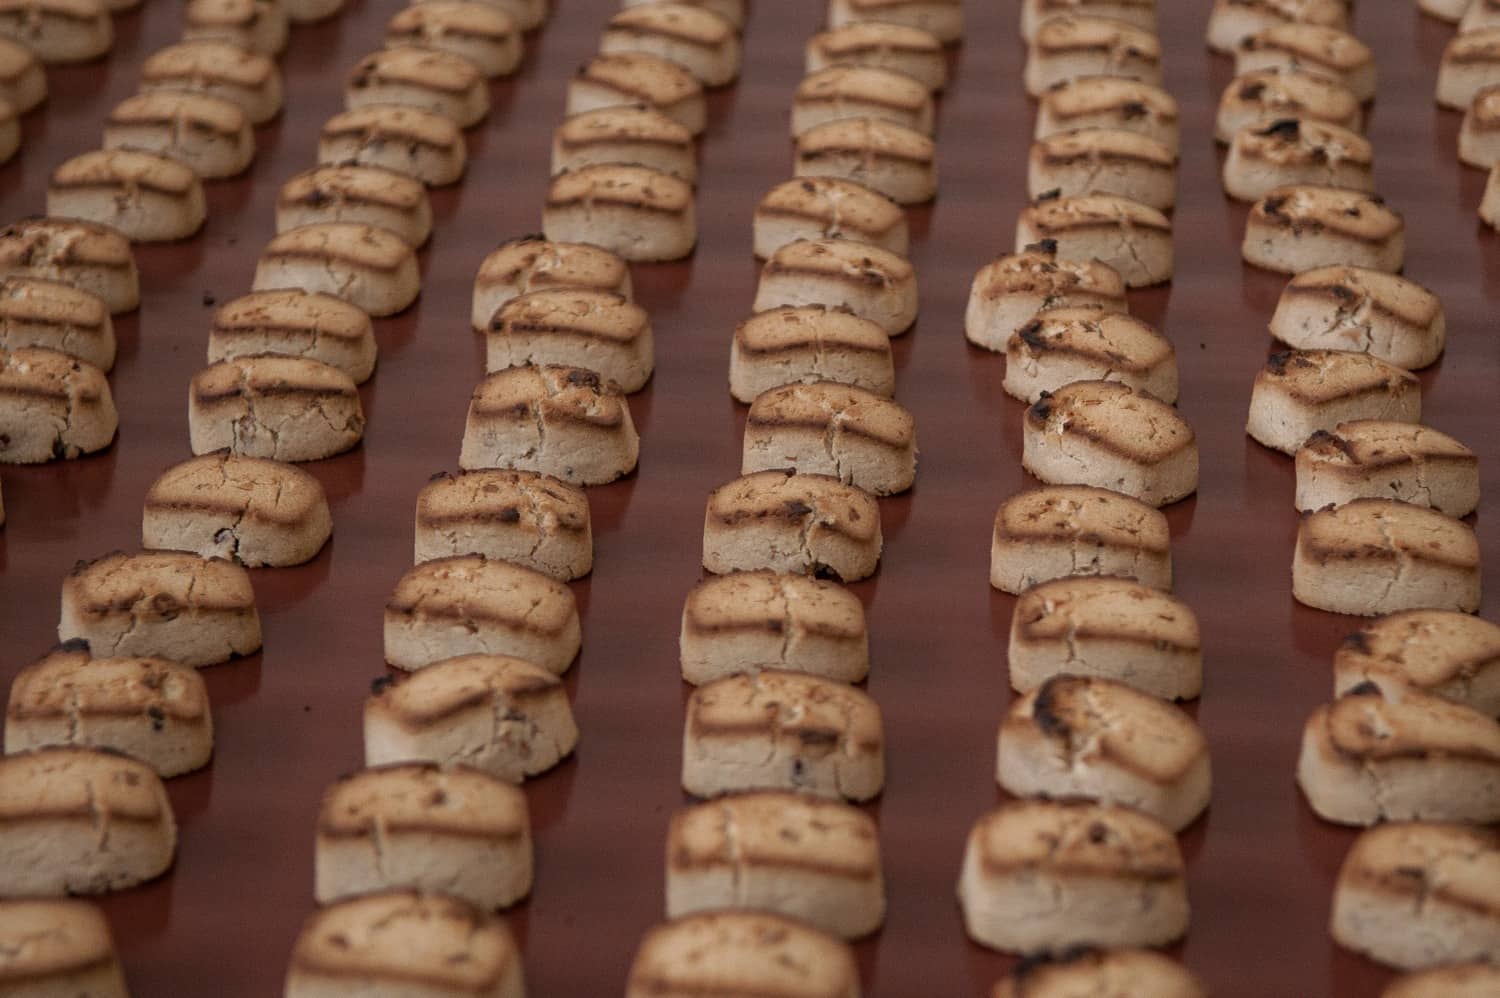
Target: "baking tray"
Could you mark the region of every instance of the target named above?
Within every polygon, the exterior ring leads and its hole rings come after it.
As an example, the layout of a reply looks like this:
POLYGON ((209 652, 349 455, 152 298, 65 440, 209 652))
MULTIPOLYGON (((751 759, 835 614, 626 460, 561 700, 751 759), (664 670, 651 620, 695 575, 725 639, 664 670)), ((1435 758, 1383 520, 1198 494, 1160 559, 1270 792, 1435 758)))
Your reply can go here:
MULTIPOLYGON (((137 996, 278 995, 292 939, 312 906, 312 830, 323 787, 361 762, 361 702, 382 667, 381 606, 411 558, 413 499, 431 473, 455 468, 467 399, 483 368, 482 344, 467 326, 470 283, 481 257, 501 240, 539 229, 552 129, 561 116, 566 77, 593 52, 612 0, 561 0, 516 77, 496 85, 494 113, 470 135, 471 171, 462 186, 435 194, 436 236, 421 258, 426 282, 417 307, 377 326, 381 366, 362 394, 370 423, 363 448, 311 466, 333 500, 335 540, 308 566, 253 573, 265 631, 265 653, 206 671, 218 729, 213 766, 169 784, 182 832, 176 869, 158 882, 102 900, 137 996)), ((755 0, 741 83, 712 97, 699 200, 701 247, 688 262, 635 268, 636 287, 656 326, 657 376, 630 404, 643 439, 639 474, 591 493, 597 569, 578 585, 585 649, 567 681, 583 736, 577 758, 529 786, 539 870, 531 899, 506 915, 523 946, 531 995, 558 998, 618 994, 639 936, 662 916, 665 824, 685 799, 677 784, 684 699, 675 652, 682 598, 698 579, 703 506, 710 489, 737 474, 743 414, 726 393, 729 336, 754 297, 749 217, 761 193, 790 174, 787 111, 821 4, 755 0)), ((1184 132, 1175 283, 1133 296, 1134 311, 1163 327, 1180 351, 1183 412, 1196 428, 1203 457, 1200 495, 1170 509, 1178 591, 1202 617, 1207 691, 1195 711, 1211 743, 1216 783, 1210 813, 1183 836, 1194 918, 1180 955, 1220 995, 1373 996, 1390 974, 1332 944, 1325 929, 1334 875, 1354 833, 1319 822, 1300 799, 1292 776, 1303 719, 1331 694, 1330 653, 1356 622, 1295 605, 1288 572, 1296 526, 1291 463, 1243 436, 1251 382, 1270 345, 1264 328, 1284 281, 1238 262, 1244 211, 1221 196, 1210 123, 1231 66, 1203 48, 1208 3, 1160 0, 1168 86, 1182 103, 1184 132)), ((898 399, 916 414, 922 465, 915 491, 881 504, 887 546, 879 575, 855 588, 869 609, 873 666, 869 689, 885 709, 890 779, 878 803, 890 911, 884 931, 858 948, 867 996, 983 995, 1011 961, 966 942, 953 893, 965 836, 973 820, 1000 798, 993 779, 995 729, 1009 699, 1004 651, 1013 599, 986 586, 991 522, 1000 499, 1031 484, 1019 465, 1022 407, 1001 392, 1002 359, 966 347, 960 326, 970 279, 981 263, 1010 248, 1024 187, 1032 108, 1023 95, 1017 4, 975 2, 940 114, 941 191, 935 204, 911 215, 923 306, 919 326, 897 342, 898 399)), ((1 468, 9 522, 0 534, 0 680, 54 643, 59 582, 76 560, 138 546, 141 499, 157 473, 188 455, 185 390, 203 359, 211 307, 247 290, 280 181, 313 163, 318 125, 339 108, 342 74, 378 42, 398 2, 358 2, 328 24, 295 29, 285 59, 288 111, 258 135, 260 155, 246 178, 209 185, 210 222, 195 240, 137 251, 145 289, 141 311, 120 320, 121 355, 112 380, 122 420, 117 444, 103 455, 41 468, 1 468)), ((1371 122, 1381 192, 1409 219, 1408 273, 1442 295, 1451 334, 1446 358, 1423 375, 1426 421, 1479 450, 1486 501, 1480 520, 1490 618, 1500 616, 1500 533, 1486 521, 1500 491, 1499 243, 1474 218, 1484 176, 1456 164, 1457 115, 1437 111, 1430 97, 1447 28, 1396 1, 1359 6, 1355 29, 1377 52, 1382 84, 1371 122)), ((52 99, 26 120, 24 152, 0 172, 0 219, 41 212, 48 170, 96 143, 107 110, 133 90, 142 58, 179 35, 180 4, 154 0, 119 19, 116 50, 97 66, 51 71, 52 99)))

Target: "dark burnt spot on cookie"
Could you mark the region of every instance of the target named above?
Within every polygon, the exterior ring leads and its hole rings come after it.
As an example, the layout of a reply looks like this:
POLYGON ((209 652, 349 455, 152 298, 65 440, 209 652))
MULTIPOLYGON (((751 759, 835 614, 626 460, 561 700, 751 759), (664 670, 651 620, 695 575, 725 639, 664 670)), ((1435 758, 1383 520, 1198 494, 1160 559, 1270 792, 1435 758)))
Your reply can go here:
POLYGON ((1379 686, 1370 680, 1366 680, 1349 689, 1346 693, 1347 696, 1382 696, 1382 692, 1379 686))
POLYGON ((1040 350, 1046 348, 1046 340, 1041 334, 1043 324, 1041 320, 1034 319, 1019 329, 1017 334, 1023 343, 1034 349, 1040 350))
POLYGON ((1067 721, 1057 711, 1056 698, 1057 684, 1049 680, 1038 692, 1033 704, 1033 718, 1041 731, 1047 736, 1067 737, 1071 729, 1067 721))
POLYGON ((1293 142, 1300 138, 1301 124, 1300 120, 1293 118, 1282 118, 1274 121, 1257 133, 1262 136, 1275 138, 1282 141, 1293 142))

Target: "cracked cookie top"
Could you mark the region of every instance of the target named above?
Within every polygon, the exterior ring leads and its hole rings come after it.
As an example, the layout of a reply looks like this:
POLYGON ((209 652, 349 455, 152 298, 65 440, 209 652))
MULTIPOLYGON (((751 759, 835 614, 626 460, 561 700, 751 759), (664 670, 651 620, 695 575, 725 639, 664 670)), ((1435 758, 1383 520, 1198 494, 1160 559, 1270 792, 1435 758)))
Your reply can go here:
POLYGON ((1175 836, 1163 824, 1145 814, 1126 807, 1080 802, 1025 800, 1005 804, 983 816, 970 834, 969 848, 975 851, 984 876, 1010 876, 1018 874, 1093 877, 1141 881, 1176 881, 1184 877, 1185 867, 1175 836))
POLYGON ((995 524, 995 539, 1016 542, 1065 542, 1130 547, 1154 554, 1167 554, 1170 549, 1170 536, 1165 514, 1134 498, 1108 490, 1087 486, 1069 485, 1044 487, 1023 492, 1006 500, 998 511, 995 524))
POLYGON ((317 824, 318 837, 358 838, 417 833, 515 840, 529 836, 529 817, 524 793, 516 787, 465 766, 444 767, 431 763, 402 763, 366 769, 339 779, 324 795, 317 824))
POLYGON ((1410 610, 1391 614, 1369 623, 1344 639, 1334 658, 1336 675, 1356 674, 1372 680, 1384 676, 1430 689, 1456 680, 1466 684, 1488 670, 1500 668, 1500 625, 1460 612, 1440 610, 1410 610))
POLYGON ((414 264, 413 250, 407 242, 390 230, 369 224, 340 222, 330 222, 300 226, 278 234, 264 248, 262 258, 301 259, 312 265, 333 268, 356 268, 393 272, 414 264))
POLYGON ((402 577, 386 605, 386 616, 408 617, 426 621, 458 621, 468 627, 476 623, 493 624, 547 636, 567 632, 578 614, 573 593, 567 586, 542 573, 514 564, 471 555, 438 559, 415 566, 402 577))
POLYGON ((1337 754, 1355 762, 1399 759, 1460 758, 1500 767, 1500 723, 1474 709, 1440 697, 1407 688, 1393 688, 1389 695, 1372 682, 1359 685, 1332 703, 1319 707, 1307 723, 1309 738, 1315 738, 1337 754))
POLYGON ((844 803, 785 792, 752 792, 694 806, 675 813, 669 827, 667 860, 669 871, 689 871, 718 868, 785 867, 825 876, 864 881, 882 879, 878 834, 874 820, 867 813, 844 803))
POLYGON ((504 655, 472 654, 444 660, 393 681, 383 677, 375 681, 374 692, 366 704, 366 713, 384 715, 406 729, 419 731, 475 708, 487 708, 504 716, 513 705, 523 707, 563 693, 562 681, 551 672, 524 660, 504 655))
POLYGON ((747 415, 747 431, 810 430, 825 436, 830 447, 843 434, 864 438, 887 447, 904 450, 915 446, 915 422, 911 413, 896 402, 862 389, 841 383, 822 381, 787 385, 766 391, 754 400, 747 415))
POLYGON ((158 731, 165 722, 200 726, 210 724, 208 696, 203 681, 195 669, 158 658, 136 657, 91 657, 87 641, 72 641, 59 646, 47 655, 16 673, 6 714, 11 721, 67 721, 74 729, 89 719, 137 719, 150 723, 158 731))
POLYGON ((0 903, 0 985, 14 981, 25 989, 41 977, 85 972, 114 964, 115 956, 108 924, 101 910, 92 903, 75 900, 7 900, 0 903))
POLYGON ((1292 277, 1283 291, 1282 300, 1291 304, 1309 304, 1334 309, 1336 321, 1358 322, 1366 313, 1374 312, 1414 326, 1426 328, 1443 315, 1441 301, 1437 296, 1416 282, 1398 275, 1359 267, 1338 265, 1313 269, 1292 277))
POLYGON ((511 470, 476 470, 455 475, 440 473, 423 488, 417 499, 416 520, 418 526, 439 529, 460 524, 490 523, 535 534, 540 538, 563 534, 578 534, 588 532, 590 525, 589 503, 585 492, 554 477, 534 472, 511 470))
POLYGON ((326 498, 319 480, 302 469, 279 461, 235 456, 223 451, 191 459, 169 468, 152 484, 145 498, 146 511, 220 514, 282 526, 300 526, 314 519, 318 510, 326 507, 326 498))
POLYGON ((323 124, 320 134, 323 140, 350 138, 364 145, 376 146, 390 142, 400 142, 415 146, 424 146, 446 153, 464 150, 465 144, 460 127, 446 115, 406 105, 386 104, 369 104, 334 114, 323 124))
POLYGON ((936 160, 935 142, 921 132, 895 123, 873 118, 849 118, 835 120, 818 125, 804 132, 796 140, 797 155, 800 160, 809 161, 827 157, 855 155, 870 165, 885 160, 931 166, 936 160))
POLYGON ((840 640, 856 640, 866 633, 864 608, 856 596, 838 583, 799 575, 754 571, 712 577, 699 584, 689 595, 684 605, 683 630, 688 633, 713 636, 743 632, 780 634, 794 641, 798 635, 814 635, 840 640))
POLYGON ((768 739, 773 742, 786 741, 809 754, 840 757, 852 764, 859 764, 862 758, 882 755, 884 742, 882 718, 879 706, 867 694, 848 684, 801 673, 767 670, 751 675, 734 675, 708 683, 694 691, 687 704, 687 729, 690 739, 768 739))
POLYGON ((43 748, 0 758, 0 821, 77 818, 94 823, 103 839, 114 822, 153 825, 172 824, 171 806, 160 778, 149 765, 115 751, 68 746, 43 748))
POLYGON ((1274 390, 1299 403, 1316 406, 1369 394, 1398 396, 1420 391, 1420 381, 1408 371, 1364 353, 1315 349, 1286 351, 1273 354, 1255 379, 1255 391, 1274 390))
POLYGON ((1021 644, 1048 644, 1064 640, 1071 647, 1074 640, 1104 640, 1141 645, 1157 651, 1196 652, 1201 649, 1200 623, 1189 606, 1171 595, 1127 578, 1083 576, 1062 578, 1038 584, 1019 595, 1014 612, 1013 637, 1021 644))
POLYGON ((1417 822, 1385 824, 1361 833, 1351 848, 1339 873, 1338 888, 1376 892, 1426 905, 1438 901, 1459 905, 1494 918, 1500 917, 1500 834, 1489 828, 1463 825, 1417 822))
POLYGON ((1298 557, 1321 563, 1355 560, 1420 561, 1461 569, 1478 569, 1481 551, 1473 528, 1437 511, 1389 499, 1366 498, 1312 513, 1301 522, 1297 542, 1298 557))
POLYGON ((529 236, 504 243, 485 257, 475 279, 475 288, 512 287, 520 294, 558 287, 588 288, 616 292, 630 298, 630 279, 628 267, 622 259, 610 251, 587 244, 550 241, 540 237, 529 236))
MULTIPOLYGON (((78 563, 63 581, 64 600, 86 619, 96 620, 122 614, 143 621, 168 621, 183 613, 201 612, 254 614, 255 597, 248 573, 243 567, 221 558, 203 558, 188 552, 144 551, 131 554, 116 551, 91 561, 78 563)), ((94 649, 104 654, 113 649, 94 649)))
POLYGON ((684 215, 693 208, 694 190, 691 184, 679 178, 647 167, 625 164, 605 163, 591 165, 559 174, 552 179, 546 197, 546 209, 580 206, 587 208, 611 206, 671 215, 684 215))
POLYGON ((850 180, 833 177, 804 177, 784 182, 771 189, 763 198, 755 210, 756 219, 785 218, 810 221, 822 225, 829 234, 862 239, 877 239, 906 228, 905 214, 901 207, 883 194, 850 180))
POLYGON ((1043 392, 1040 400, 1027 409, 1026 426, 1033 432, 1086 441, 1135 462, 1155 465, 1196 444, 1195 432, 1173 407, 1149 394, 1116 382, 1104 381, 1082 381, 1067 385, 1051 393, 1043 392))
POLYGON ((881 534, 878 502, 865 491, 829 476, 773 470, 742 476, 714 490, 709 497, 707 515, 729 526, 749 521, 779 519, 809 527, 814 525, 859 541, 871 542, 881 534))

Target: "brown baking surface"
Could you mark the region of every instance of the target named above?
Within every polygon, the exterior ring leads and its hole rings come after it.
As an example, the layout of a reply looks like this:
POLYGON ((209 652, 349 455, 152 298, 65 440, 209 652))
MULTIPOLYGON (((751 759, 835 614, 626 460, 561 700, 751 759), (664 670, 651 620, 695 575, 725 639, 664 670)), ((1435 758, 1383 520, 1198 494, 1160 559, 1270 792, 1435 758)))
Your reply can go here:
MULTIPOLYGON (((333 545, 305 567, 253 573, 265 627, 265 655, 206 670, 219 736, 213 766, 169 785, 183 831, 176 870, 162 881, 104 901, 136 996, 277 995, 293 937, 311 907, 313 825, 323 787, 361 762, 360 707, 370 679, 381 673, 381 605, 411 558, 414 498, 432 472, 455 469, 467 397, 482 373, 483 345, 467 326, 470 284, 482 256, 500 240, 540 228, 551 130, 561 115, 565 78, 592 52, 613 0, 561 0, 516 78, 495 85, 496 109, 470 136, 472 163, 464 184, 435 194, 436 236, 423 254, 424 296, 408 314, 377 323, 381 364, 362 392, 370 425, 362 449, 307 467, 327 485, 336 518, 333 545)), ((676 655, 681 599, 698 578, 702 512, 709 490, 737 474, 743 413, 726 391, 731 330, 753 301, 750 213, 761 194, 790 174, 787 113, 822 3, 755 0, 741 84, 712 97, 699 204, 701 248, 689 262, 633 270, 656 329, 657 377, 631 404, 642 438, 641 471, 622 483, 590 491, 598 546, 593 578, 578 585, 585 649, 568 680, 583 738, 578 758, 528 786, 538 846, 535 893, 507 917, 523 941, 531 995, 549 998, 618 995, 638 937, 662 915, 664 828, 677 806, 683 699, 676 655)), ((1270 346, 1265 327, 1285 279, 1242 267, 1237 254, 1244 210, 1221 196, 1210 124, 1231 65, 1203 47, 1208 3, 1161 2, 1168 84, 1184 107, 1176 283, 1131 297, 1136 313, 1165 327, 1182 359, 1182 405, 1203 450, 1201 496, 1171 509, 1178 592, 1203 618, 1206 688, 1198 713, 1214 753, 1212 810, 1184 836, 1194 918, 1180 955, 1221 995, 1373 995, 1388 973, 1332 945, 1325 928, 1335 871, 1354 834, 1317 821, 1292 783, 1300 728, 1309 711, 1332 694, 1331 651, 1356 621, 1295 606, 1288 583, 1295 528, 1292 463, 1243 435, 1250 385, 1270 346)), ((914 493, 882 502, 887 551, 877 578, 855 587, 871 611, 872 693, 886 710, 890 781, 878 805, 890 905, 885 931, 859 947, 867 996, 983 995, 1010 961, 966 942, 953 894, 965 833, 995 800, 994 736, 1008 697, 1003 649, 1014 600, 986 586, 991 521, 1000 499, 1030 484, 1019 463, 1023 407, 1002 393, 1003 358, 966 347, 960 324, 974 270, 1010 245, 1023 197, 1032 108, 1023 96, 1017 4, 970 1, 970 32, 939 113, 940 199, 911 216, 923 304, 918 328, 897 341, 898 400, 915 412, 922 465, 914 493)), ((111 379, 122 417, 119 442, 105 455, 39 468, 0 467, 9 522, 0 534, 0 680, 53 644, 60 580, 76 560, 138 545, 141 499, 156 474, 187 455, 188 379, 203 364, 210 308, 248 290, 257 251, 271 236, 278 183, 312 164, 319 123, 338 109, 343 74, 377 42, 398 1, 366 2, 322 26, 295 28, 286 58, 288 113, 257 135, 261 152, 247 179, 210 183, 207 232, 181 245, 139 249, 145 304, 120 322, 120 361, 111 379)), ((1479 451, 1486 501, 1480 519, 1489 618, 1500 617, 1500 529, 1491 520, 1500 494, 1500 241, 1474 218, 1484 176, 1456 163, 1457 114, 1438 112, 1430 96, 1447 27, 1419 16, 1410 0, 1360 6, 1355 28, 1376 50, 1382 81, 1371 128, 1380 190, 1410 221, 1407 273, 1441 295, 1450 322, 1448 355, 1423 377, 1426 421, 1479 451)), ((180 4, 155 0, 120 19, 116 51, 98 66, 51 71, 52 100, 26 119, 22 155, 0 171, 0 221, 41 211, 47 170, 95 144, 108 109, 131 92, 143 56, 177 37, 180 4)))

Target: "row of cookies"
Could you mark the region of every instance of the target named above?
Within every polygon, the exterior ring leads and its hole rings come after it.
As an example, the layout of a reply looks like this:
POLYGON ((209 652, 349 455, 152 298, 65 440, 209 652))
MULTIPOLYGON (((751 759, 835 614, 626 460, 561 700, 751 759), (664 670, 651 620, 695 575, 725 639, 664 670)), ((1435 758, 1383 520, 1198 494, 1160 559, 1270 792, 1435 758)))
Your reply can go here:
POLYGON ((1445 48, 1439 66, 1435 97, 1440 107, 1464 113, 1457 140, 1457 157, 1462 164, 1487 171, 1489 175, 1478 209, 1479 219, 1492 227, 1500 227, 1500 175, 1495 168, 1500 162, 1500 7, 1489 0, 1466 1, 1461 4, 1423 4, 1423 10, 1445 20, 1458 22, 1458 32, 1445 48))
MULTIPOLYGON (((605 483, 635 468, 638 444, 619 382, 636 392, 648 381, 653 365, 650 317, 630 300, 630 277, 622 257, 596 245, 523 238, 503 245, 483 261, 474 289, 473 326, 487 337, 487 377, 472 399, 457 476, 437 475, 417 498, 416 566, 398 582, 385 611, 386 662, 411 674, 399 681, 378 680, 365 712, 366 769, 329 789, 319 821, 315 894, 326 907, 308 922, 293 954, 286 993, 298 995, 327 987, 333 971, 322 936, 333 925, 362 919, 365 906, 475 904, 480 911, 511 906, 529 893, 533 876, 530 834, 523 793, 509 784, 543 772, 571 753, 579 735, 559 678, 575 659, 582 641, 576 604, 566 582, 592 570, 592 543, 586 494, 575 485, 605 483), (367 891, 430 891, 457 896, 386 894, 343 900, 367 891), (514 420, 518 405, 527 415, 524 428, 514 420)), ((652 136, 676 129, 693 164, 692 136, 669 118, 635 107, 595 111, 595 124, 557 133, 559 156, 604 154, 595 165, 566 160, 580 169, 615 166, 609 157, 653 150, 652 136)), ((359 969, 367 981, 420 969, 446 984, 454 969, 438 964, 430 953, 405 950, 399 963, 362 948, 359 969)), ((522 994, 519 955, 504 928, 490 920, 510 968, 494 993, 522 994)), ((457 915, 437 922, 445 933, 457 915)))
POLYGON ((547 239, 560 243, 590 243, 632 262, 670 261, 690 256, 697 242, 697 139, 709 124, 705 90, 728 86, 738 78, 742 61, 741 38, 747 6, 740 0, 707 3, 630 1, 611 17, 601 33, 598 54, 583 65, 568 85, 565 119, 554 132, 550 181, 541 225, 547 239))
POLYGON ((878 831, 873 818, 853 805, 880 795, 885 775, 883 722, 878 704, 858 686, 869 674, 868 632, 862 602, 841 584, 873 574, 881 549, 879 496, 910 489, 917 462, 911 414, 895 402, 890 338, 905 332, 916 318, 916 289, 903 204, 931 198, 933 95, 947 80, 943 42, 957 40, 957 3, 834 3, 829 5, 828 24, 807 46, 808 76, 798 88, 790 118, 798 150, 795 178, 771 190, 755 209, 752 243, 764 265, 752 315, 734 331, 729 378, 733 397, 749 403, 741 475, 710 495, 704 526, 703 566, 710 574, 685 599, 680 637, 681 677, 695 687, 686 703, 681 780, 685 792, 705 800, 672 816, 666 845, 666 923, 651 930, 640 944, 625 990, 629 996, 728 987, 770 992, 793 981, 796 970, 786 957, 817 958, 817 993, 857 995, 859 975, 846 941, 878 931, 887 909, 878 831), (848 133, 842 157, 807 156, 807 138, 848 133), (923 148, 921 160, 907 160, 879 136, 887 135, 923 148), (926 30, 939 14, 943 36, 926 30))
POLYGON ((995 768, 997 785, 1015 799, 979 817, 968 837, 957 890, 966 932, 979 945, 1024 955, 1077 954, 1024 967, 996 987, 996 995, 1017 993, 1040 971, 1045 988, 1083 987, 1128 971, 1153 993, 1203 994, 1195 976, 1177 963, 1136 947, 1165 946, 1187 931, 1189 915, 1184 862, 1174 834, 1195 821, 1209 803, 1211 772, 1207 741, 1198 725, 1171 700, 1197 698, 1203 682, 1197 616, 1171 589, 1170 536, 1161 508, 1197 490, 1196 436, 1174 407, 1178 394, 1177 358, 1169 338, 1130 314, 1125 290, 1169 279, 1179 133, 1177 103, 1163 87, 1154 2, 1051 4, 1025 4, 1020 32, 1029 45, 1025 81, 1039 108, 1028 166, 1029 206, 1018 227, 1016 251, 989 263, 976 274, 966 312, 966 336, 973 345, 1006 354, 1005 392, 1027 404, 1022 465, 1046 485, 1007 499, 997 514, 992 542, 991 585, 1017 595, 1007 657, 1015 697, 999 724, 995 768))

